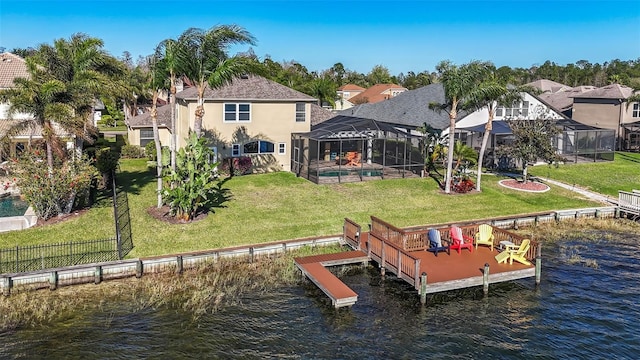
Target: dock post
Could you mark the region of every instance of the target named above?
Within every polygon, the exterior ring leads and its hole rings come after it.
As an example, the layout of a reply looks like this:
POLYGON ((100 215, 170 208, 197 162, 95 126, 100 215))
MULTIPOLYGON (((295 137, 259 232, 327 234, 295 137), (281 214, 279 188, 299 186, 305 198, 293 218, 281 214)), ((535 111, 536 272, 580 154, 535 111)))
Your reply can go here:
POLYGON ((136 263, 136 278, 141 278, 141 277, 143 273, 143 265, 142 260, 138 259, 136 263))
POLYGON ((10 296, 12 284, 12 280, 11 277, 6 277, 2 279, 3 281, 3 295, 6 296, 10 296))
POLYGON ((180 255, 179 254, 176 258, 177 267, 176 270, 177 273, 180 274, 183 272, 183 257, 180 255))
POLYGON ((535 267, 535 277, 536 287, 539 286, 541 278, 541 244, 538 244, 535 267))
POLYGON ((487 263, 486 262, 484 266, 483 277, 483 292, 486 297, 488 295, 489 285, 489 271, 490 265, 487 263))
POLYGON ((54 271, 50 273, 49 283, 50 285, 50 289, 51 291, 56 290, 58 283, 58 275, 57 271, 54 271))
POLYGON ((427 276, 426 272, 423 272, 421 275, 420 294, 420 301, 422 305, 425 305, 426 303, 426 294, 427 280, 427 276))
POLYGON ((94 276, 94 284, 100 284, 102 280, 102 266, 99 265, 95 267, 94 276))
POLYGON ((250 263, 253 263, 254 261, 254 247, 250 247, 249 250, 250 259, 250 263))

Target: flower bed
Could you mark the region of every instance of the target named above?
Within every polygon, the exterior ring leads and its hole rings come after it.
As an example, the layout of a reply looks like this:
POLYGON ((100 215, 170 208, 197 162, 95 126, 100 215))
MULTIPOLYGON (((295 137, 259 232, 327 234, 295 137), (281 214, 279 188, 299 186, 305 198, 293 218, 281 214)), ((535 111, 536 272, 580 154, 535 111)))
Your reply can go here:
POLYGON ((501 186, 516 190, 531 192, 545 192, 551 189, 548 185, 539 182, 531 181, 520 181, 513 179, 506 179, 498 182, 501 186))

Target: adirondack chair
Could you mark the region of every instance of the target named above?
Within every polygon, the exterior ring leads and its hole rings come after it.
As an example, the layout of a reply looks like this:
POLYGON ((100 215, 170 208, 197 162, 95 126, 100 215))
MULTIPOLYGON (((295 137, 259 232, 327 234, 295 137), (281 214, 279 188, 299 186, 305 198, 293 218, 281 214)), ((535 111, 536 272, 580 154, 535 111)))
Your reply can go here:
POLYGON ((458 253, 461 253, 461 249, 468 248, 472 253, 473 249, 473 243, 474 239, 470 237, 463 234, 461 228, 457 226, 451 226, 450 231, 450 235, 452 242, 450 248, 458 251, 458 253))
POLYGON ((514 260, 523 264, 527 265, 531 265, 531 262, 525 257, 530 247, 530 239, 524 239, 520 245, 507 245, 506 249, 494 257, 498 263, 506 262, 508 258, 510 264, 512 264, 514 260))
POLYGON ((494 245, 494 238, 492 225, 484 224, 479 225, 479 231, 475 235, 475 246, 477 250, 479 244, 485 245, 489 245, 492 252, 493 251, 494 245))
POLYGON ((450 255, 450 243, 447 241, 442 239, 438 230, 431 228, 428 232, 429 245, 426 250, 434 253, 437 258, 438 252, 445 251, 450 255))

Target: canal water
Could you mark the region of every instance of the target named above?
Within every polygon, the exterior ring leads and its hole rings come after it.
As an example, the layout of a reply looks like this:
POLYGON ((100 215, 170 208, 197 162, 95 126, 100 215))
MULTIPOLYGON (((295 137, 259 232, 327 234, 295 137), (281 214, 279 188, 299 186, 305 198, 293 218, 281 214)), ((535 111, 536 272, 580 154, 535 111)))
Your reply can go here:
POLYGON ((536 290, 533 278, 515 282, 492 285, 488 297, 483 297, 481 289, 452 292, 429 297, 427 307, 421 306, 416 292, 389 276, 383 280, 375 267, 351 268, 339 276, 360 295, 358 301, 351 309, 334 310, 319 290, 310 284, 275 289, 245 298, 239 303, 196 320, 189 314, 175 310, 157 309, 134 311, 125 304, 117 304, 99 313, 78 312, 75 317, 55 324, 0 334, 0 358, 129 359, 157 358, 166 359, 207 358, 276 359, 421 359, 442 358, 487 359, 637 359, 640 355, 640 237, 600 233, 597 240, 566 239, 561 244, 545 244, 541 286, 536 290))

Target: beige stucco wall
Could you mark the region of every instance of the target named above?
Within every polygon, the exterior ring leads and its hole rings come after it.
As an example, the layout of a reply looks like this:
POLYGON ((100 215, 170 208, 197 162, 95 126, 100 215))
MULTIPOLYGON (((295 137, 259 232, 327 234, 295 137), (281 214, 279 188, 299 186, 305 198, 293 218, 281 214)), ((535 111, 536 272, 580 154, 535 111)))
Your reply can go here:
POLYGON ((620 116, 620 105, 612 102, 599 101, 598 103, 592 103, 574 102, 572 115, 573 119, 578 121, 584 124, 601 128, 612 129, 617 130, 618 128, 620 116))
MULTIPOLYGON (((229 103, 250 103, 251 120, 246 122, 223 122, 223 106, 225 102, 219 101, 214 102, 206 101, 204 105, 205 114, 203 118, 203 134, 212 140, 211 145, 216 147, 220 157, 231 157, 232 144, 243 144, 251 140, 264 140, 272 142, 275 150, 273 154, 263 155, 249 154, 253 159, 254 164, 264 164, 263 169, 290 171, 291 133, 296 132, 310 132, 310 124, 311 102, 305 104, 305 122, 296 122, 296 102, 277 102, 226 101, 229 103), (278 150, 280 142, 285 144, 285 154, 279 154, 278 150)), ((178 107, 178 147, 183 147, 189 130, 193 128, 195 117, 196 101, 187 102, 181 101, 178 107)))
MULTIPOLYGON (((140 146, 140 128, 135 128, 133 129, 129 128, 127 133, 128 139, 129 144, 134 145, 140 146)), ((165 128, 159 128, 159 134, 160 142, 162 146, 170 146, 170 133, 169 129, 165 128)))

